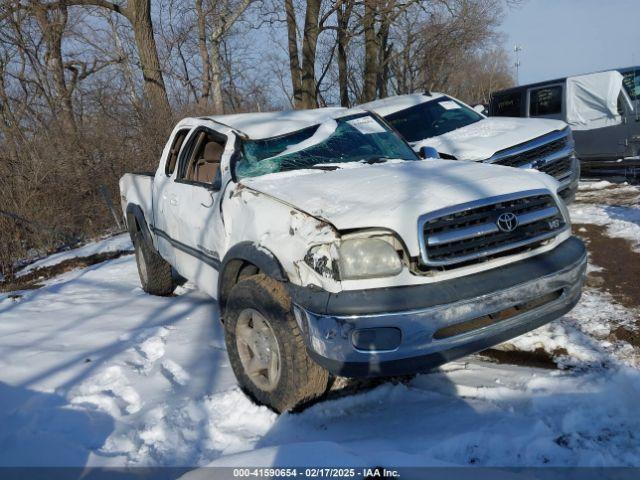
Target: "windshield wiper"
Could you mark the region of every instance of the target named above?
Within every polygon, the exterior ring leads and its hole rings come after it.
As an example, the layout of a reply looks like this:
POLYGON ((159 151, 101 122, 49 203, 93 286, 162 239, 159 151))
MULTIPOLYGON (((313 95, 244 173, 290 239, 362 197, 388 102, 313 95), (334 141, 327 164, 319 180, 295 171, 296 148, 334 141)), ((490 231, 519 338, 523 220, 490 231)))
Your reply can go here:
MULTIPOLYGON (((315 164, 305 168, 317 169, 327 171, 332 171, 343 168, 340 163, 345 163, 345 162, 339 162, 337 163, 321 163, 315 164)), ((393 158, 386 156, 371 156, 354 162, 370 164, 377 164, 385 162, 393 158)), ((346 162, 347 164, 351 162, 346 162)))
POLYGON ((387 161, 391 159, 391 157, 387 156, 370 156, 372 157, 368 157, 361 160, 360 161, 364 163, 371 164, 385 163, 387 161))
POLYGON ((331 171, 336 170, 340 168, 338 165, 324 164, 315 164, 309 168, 316 169, 327 171, 331 171))

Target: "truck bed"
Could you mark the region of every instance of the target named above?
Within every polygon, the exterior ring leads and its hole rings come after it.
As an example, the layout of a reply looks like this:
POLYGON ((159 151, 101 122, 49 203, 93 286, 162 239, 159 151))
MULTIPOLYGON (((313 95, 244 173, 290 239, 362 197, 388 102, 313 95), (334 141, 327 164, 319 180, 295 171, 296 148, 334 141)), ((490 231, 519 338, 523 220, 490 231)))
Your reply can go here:
POLYGON ((126 216, 126 211, 127 205, 133 204, 139 206, 145 214, 146 219, 150 224, 153 217, 152 202, 152 194, 154 175, 145 173, 127 173, 121 177, 119 184, 121 195, 121 201, 124 215, 126 216))

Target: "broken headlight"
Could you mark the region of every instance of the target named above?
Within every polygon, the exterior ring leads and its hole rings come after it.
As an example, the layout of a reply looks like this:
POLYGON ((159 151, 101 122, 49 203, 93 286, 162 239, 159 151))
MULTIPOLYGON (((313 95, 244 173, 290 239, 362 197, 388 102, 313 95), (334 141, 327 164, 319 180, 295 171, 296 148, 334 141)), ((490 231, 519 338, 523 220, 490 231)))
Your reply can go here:
POLYGON ((371 237, 369 238, 354 238, 343 240, 339 247, 339 260, 338 262, 341 279, 361 279, 366 278, 391 276, 399 274, 402 270, 402 263, 397 251, 392 244, 386 241, 381 237, 371 237))
POLYGON ((306 263, 322 276, 326 278, 339 279, 338 267, 336 259, 338 255, 336 245, 334 244, 324 244, 322 245, 316 245, 309 250, 304 259, 306 263))
POLYGON ((305 258, 306 263, 322 276, 335 279, 350 280, 391 276, 399 274, 402 270, 403 264, 400 255, 402 247, 399 241, 386 232, 379 234, 368 232, 361 232, 343 237, 340 243, 319 245, 312 247, 305 258))

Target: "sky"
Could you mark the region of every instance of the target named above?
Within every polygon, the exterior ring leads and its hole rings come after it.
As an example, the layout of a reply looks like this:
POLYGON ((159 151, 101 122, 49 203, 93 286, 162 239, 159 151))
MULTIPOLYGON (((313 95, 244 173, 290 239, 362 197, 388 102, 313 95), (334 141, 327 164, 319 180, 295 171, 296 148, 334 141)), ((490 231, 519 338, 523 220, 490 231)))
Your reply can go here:
POLYGON ((515 44, 521 45, 519 77, 520 84, 546 80, 564 76, 626 66, 640 65, 640 0, 524 0, 521 6, 507 10, 502 29, 506 36, 505 46, 512 51, 515 44))

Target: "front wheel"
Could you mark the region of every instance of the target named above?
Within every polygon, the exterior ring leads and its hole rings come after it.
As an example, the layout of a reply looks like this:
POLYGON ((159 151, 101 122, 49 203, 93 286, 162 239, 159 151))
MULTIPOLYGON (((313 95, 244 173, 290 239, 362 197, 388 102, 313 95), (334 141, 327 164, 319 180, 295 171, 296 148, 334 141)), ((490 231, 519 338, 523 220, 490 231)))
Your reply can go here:
POLYGON ((288 411, 318 398, 326 391, 329 380, 329 373, 317 364, 308 356, 300 330, 293 314, 291 301, 282 284, 260 273, 243 280, 233 287, 228 300, 224 317, 226 345, 231 365, 241 387, 259 403, 266 405, 278 412, 288 411))

